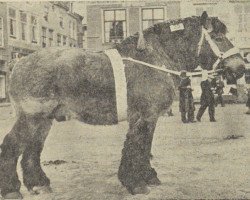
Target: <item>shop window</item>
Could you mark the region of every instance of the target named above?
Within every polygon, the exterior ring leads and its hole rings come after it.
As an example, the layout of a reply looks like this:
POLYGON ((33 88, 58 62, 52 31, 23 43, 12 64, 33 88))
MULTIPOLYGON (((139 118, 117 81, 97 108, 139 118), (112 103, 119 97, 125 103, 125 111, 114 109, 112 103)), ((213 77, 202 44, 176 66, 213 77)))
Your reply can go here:
POLYGON ((20 11, 20 24, 21 38, 22 40, 26 40, 27 25, 27 14, 25 13, 26 12, 20 11))
POLYGON ((142 9, 142 26, 143 30, 157 23, 163 22, 164 20, 164 8, 144 8, 146 9, 142 9))
POLYGON ((49 29, 49 46, 53 46, 53 30, 51 29, 49 29))
POLYGON ((104 13, 104 42, 120 42, 127 36, 126 21, 126 10, 106 10, 102 13, 104 13))
POLYGON ((0 17, 0 47, 4 46, 4 42, 3 33, 3 18, 0 17))
POLYGON ((47 34, 46 33, 47 29, 44 27, 42 27, 42 46, 43 48, 46 47, 47 43, 46 45, 47 34))
POLYGON ((33 43, 37 43, 37 20, 36 16, 31 16, 31 42, 33 43))
POLYGON ((16 37, 17 26, 16 21, 16 10, 15 10, 11 8, 9 8, 9 25, 10 31, 9 29, 10 33, 11 38, 12 37, 16 37))

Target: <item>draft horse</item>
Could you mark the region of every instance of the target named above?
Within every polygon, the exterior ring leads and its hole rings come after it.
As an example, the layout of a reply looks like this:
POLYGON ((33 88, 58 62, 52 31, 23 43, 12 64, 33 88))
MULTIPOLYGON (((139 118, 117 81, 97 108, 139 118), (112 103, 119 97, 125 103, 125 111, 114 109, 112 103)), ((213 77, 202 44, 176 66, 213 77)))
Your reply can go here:
MULTIPOLYGON (((116 106, 115 81, 110 60, 104 52, 91 52, 83 49, 63 48, 46 48, 21 59, 14 67, 11 76, 9 92, 17 112, 17 119, 12 129, 5 137, 1 146, 0 163, 0 187, 3 198, 21 199, 20 184, 16 170, 18 158, 22 155, 21 165, 23 172, 23 183, 30 192, 35 192, 34 187, 50 187, 50 181, 42 169, 40 162, 40 156, 46 139, 54 119, 60 121, 62 116, 69 115, 85 123, 96 125, 108 125, 118 123, 116 106)), ((135 60, 159 66, 165 65, 167 68, 178 71, 182 69, 191 71, 199 65, 204 69, 221 69, 225 77, 229 80, 235 80, 244 74, 244 62, 239 53, 232 50, 233 46, 226 36, 226 27, 218 18, 209 17, 204 13, 199 17, 190 17, 183 19, 168 21, 157 24, 143 31, 143 35, 145 43, 145 48, 138 48, 137 43, 140 35, 136 34, 127 38, 115 47, 123 58, 131 57, 135 60)), ((156 172, 150 163, 150 154, 154 131, 156 126, 157 120, 163 111, 168 109, 172 103, 174 94, 174 84, 172 78, 165 73, 148 67, 136 62, 124 60, 127 90, 127 119, 129 123, 129 127, 122 152, 122 156, 118 173, 118 178, 131 194, 143 194, 148 193, 148 186, 161 184, 156 172)))

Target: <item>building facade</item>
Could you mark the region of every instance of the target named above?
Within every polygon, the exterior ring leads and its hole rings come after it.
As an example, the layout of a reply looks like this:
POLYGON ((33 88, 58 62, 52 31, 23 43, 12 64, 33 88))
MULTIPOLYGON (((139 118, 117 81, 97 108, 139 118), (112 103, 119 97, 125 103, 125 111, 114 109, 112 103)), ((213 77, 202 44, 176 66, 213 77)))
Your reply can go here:
POLYGON ((7 8, 5 3, 0 2, 0 102, 3 102, 6 98, 6 86, 7 78, 6 80, 7 74, 7 67, 8 57, 7 48, 8 38, 5 32, 7 29, 7 8))
POLYGON ((87 32, 86 41, 88 49, 97 50, 103 50, 110 47, 113 44, 119 42, 123 39, 140 31, 156 23, 161 22, 168 19, 175 19, 180 17, 180 1, 170 1, 167 0, 163 1, 134 1, 130 2, 126 1, 114 1, 110 2, 101 1, 91 2, 87 3, 86 8, 86 14, 87 32))
POLYGON ((45 1, 41 2, 8 2, 0 3, 0 103, 8 100, 6 93, 8 85, 9 69, 7 65, 8 62, 15 58, 19 58, 27 55, 42 48, 54 46, 66 46, 79 48, 83 47, 83 42, 82 21, 83 17, 78 14, 72 12, 72 4, 69 2, 52 2, 45 1))

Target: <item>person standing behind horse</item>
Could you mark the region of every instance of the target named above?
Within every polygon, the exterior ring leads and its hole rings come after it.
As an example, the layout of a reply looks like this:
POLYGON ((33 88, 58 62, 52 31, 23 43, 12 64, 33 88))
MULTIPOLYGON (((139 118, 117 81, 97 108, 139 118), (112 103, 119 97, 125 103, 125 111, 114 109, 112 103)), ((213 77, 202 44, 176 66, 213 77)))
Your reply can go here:
POLYGON ((181 71, 180 77, 181 79, 179 88, 178 88, 180 93, 179 100, 179 107, 181 114, 181 119, 183 123, 194 122, 194 110, 195 110, 193 98, 191 85, 191 81, 189 77, 188 78, 187 73, 184 69, 183 71, 181 71))
POLYGON ((246 91, 247 95, 248 98, 246 103, 246 107, 248 107, 248 109, 246 113, 247 114, 249 114, 250 116, 250 85, 246 91))
POLYGON ((204 75, 203 73, 203 79, 204 79, 201 83, 202 95, 201 93, 200 105, 201 105, 197 114, 196 120, 200 122, 201 120, 201 118, 205 111, 208 106, 209 118, 210 116, 210 122, 216 122, 215 117, 215 105, 214 94, 212 85, 212 81, 214 77, 210 75, 209 76, 205 73, 204 75))
POLYGON ((216 80, 216 86, 215 93, 218 95, 216 99, 216 106, 220 103, 222 108, 223 107, 225 106, 225 105, 223 97, 223 93, 224 93, 223 89, 225 86, 224 87, 224 83, 221 79, 221 76, 219 76, 216 80))

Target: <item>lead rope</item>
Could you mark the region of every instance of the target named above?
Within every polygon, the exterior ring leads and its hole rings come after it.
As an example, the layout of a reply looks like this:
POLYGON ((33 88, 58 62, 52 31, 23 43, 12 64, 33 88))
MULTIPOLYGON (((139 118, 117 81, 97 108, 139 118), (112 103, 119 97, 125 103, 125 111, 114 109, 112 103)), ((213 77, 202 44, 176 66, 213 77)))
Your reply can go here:
MULTIPOLYGON (((153 65, 145 62, 134 59, 130 57, 125 57, 123 58, 122 59, 122 60, 134 62, 142 65, 148 66, 148 67, 156 69, 160 71, 167 72, 167 73, 175 75, 180 76, 180 74, 181 72, 173 70, 168 69, 167 70, 165 65, 161 66, 163 67, 156 66, 158 65, 153 65)), ((188 72, 187 75, 192 76, 203 74, 200 72, 188 72)), ((220 69, 218 70, 213 70, 207 71, 207 73, 211 74, 213 73, 215 73, 222 70, 220 69)))

